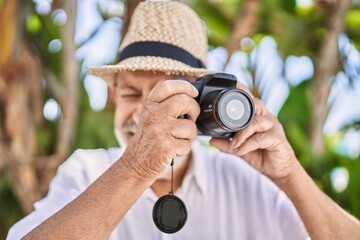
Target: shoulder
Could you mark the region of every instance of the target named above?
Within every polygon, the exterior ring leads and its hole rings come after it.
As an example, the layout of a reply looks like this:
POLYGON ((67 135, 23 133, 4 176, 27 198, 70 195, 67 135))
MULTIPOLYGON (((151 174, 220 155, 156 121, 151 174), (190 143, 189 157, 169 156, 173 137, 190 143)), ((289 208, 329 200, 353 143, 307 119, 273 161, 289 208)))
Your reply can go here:
POLYGON ((71 154, 69 158, 60 165, 57 172, 57 176, 70 177, 72 178, 76 176, 80 178, 82 177, 91 182, 93 180, 94 180, 108 168, 116 161, 120 158, 123 151, 121 148, 114 148, 104 149, 101 148, 97 149, 78 149, 71 154))
POLYGON ((71 154, 71 155, 65 163, 68 162, 77 162, 80 164, 86 165, 91 164, 111 164, 116 161, 120 157, 122 153, 122 149, 120 148, 112 148, 106 149, 101 148, 97 149, 78 149, 71 154))
POLYGON ((106 149, 101 148, 97 149, 78 149, 72 153, 68 159, 60 166, 63 167, 67 167, 67 165, 72 165, 77 164, 81 165, 85 167, 91 165, 100 165, 98 166, 111 164, 120 158, 122 153, 122 149, 120 148, 112 148, 106 149))

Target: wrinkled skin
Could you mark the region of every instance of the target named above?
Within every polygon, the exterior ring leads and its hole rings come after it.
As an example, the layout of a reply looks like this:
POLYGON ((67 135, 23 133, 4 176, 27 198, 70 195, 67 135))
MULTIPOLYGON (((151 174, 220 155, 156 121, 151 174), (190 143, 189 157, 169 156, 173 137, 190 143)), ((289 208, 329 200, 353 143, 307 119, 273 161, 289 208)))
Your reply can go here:
MULTIPOLYGON (((142 178, 156 179, 170 163, 172 158, 186 155, 190 150, 191 142, 196 138, 197 134, 195 121, 199 114, 200 109, 194 98, 198 93, 196 89, 186 81, 176 80, 168 80, 176 78, 164 74, 141 71, 135 72, 122 72, 117 75, 117 86, 114 87, 116 107, 115 126, 121 137, 121 145, 128 146, 126 153, 132 156, 133 161, 126 162, 129 169, 137 173, 137 177, 142 178), (188 119, 177 119, 182 114, 188 114, 188 119)), ((278 120, 267 111, 263 103, 258 99, 254 99, 256 110, 254 119, 249 127, 239 132, 231 139, 211 139, 210 144, 225 152, 241 157, 254 167, 275 181, 286 178, 297 161, 293 151, 286 138, 282 127, 278 120)), ((248 91, 244 86, 238 84, 238 88, 248 91)))
POLYGON ((237 87, 246 91, 253 97, 256 108, 255 116, 251 124, 246 128, 236 133, 233 138, 229 140, 223 139, 211 139, 210 144, 218 148, 222 151, 241 157, 252 166, 267 176, 275 182, 286 179, 294 166, 298 164, 298 162, 291 146, 287 140, 282 126, 276 117, 275 117, 267 110, 262 101, 252 96, 251 92, 238 82, 237 87))
MULTIPOLYGON (((198 93, 189 82, 168 80, 172 77, 157 73, 136 71, 119 73, 117 85, 110 88, 111 95, 116 104, 115 126, 119 133, 122 145, 127 147, 120 160, 116 162, 107 170, 80 195, 56 213, 43 222, 26 235, 23 239, 108 239, 111 233, 131 207, 145 190, 151 187, 158 196, 166 194, 168 190, 168 180, 159 179, 165 168, 169 166, 172 158, 179 156, 185 156, 189 159, 190 144, 197 135, 195 120, 199 113, 199 107, 194 98, 198 93), (178 119, 178 115, 188 114, 188 119, 178 119)), ((312 239, 360 239, 360 222, 342 209, 319 189, 298 162, 279 122, 270 114, 259 100, 255 98, 256 108, 256 115, 253 122, 248 128, 236 133, 232 140, 222 139, 212 139, 210 143, 225 152, 239 156, 273 180, 294 204, 304 223, 312 239)), ((178 176, 177 183, 181 184, 183 174, 189 165, 184 164, 174 175, 178 176)))
POLYGON ((118 131, 121 138, 121 145, 128 146, 125 154, 129 154, 132 161, 127 161, 127 166, 131 172, 136 172, 137 178, 143 178, 156 179, 165 169, 170 163, 173 158, 189 154, 191 142, 197 137, 197 131, 195 121, 199 114, 200 109, 194 98, 198 95, 198 91, 190 83, 180 80, 167 80, 175 77, 167 76, 159 73, 155 74, 151 72, 123 72, 118 74, 117 84, 114 91, 116 105, 115 120, 115 126, 118 131), (179 119, 178 117, 185 114, 189 117, 186 119, 179 119))

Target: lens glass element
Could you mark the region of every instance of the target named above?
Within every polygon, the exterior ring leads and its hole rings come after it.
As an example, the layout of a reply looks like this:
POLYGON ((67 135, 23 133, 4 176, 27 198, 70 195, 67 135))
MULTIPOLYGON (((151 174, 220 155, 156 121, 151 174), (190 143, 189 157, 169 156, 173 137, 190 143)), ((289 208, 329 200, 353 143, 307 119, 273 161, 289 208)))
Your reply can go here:
POLYGON ((221 137, 227 138, 232 136, 234 132, 240 131, 248 126, 252 120, 254 113, 255 107, 250 95, 241 89, 231 88, 223 88, 225 89, 207 92, 200 105, 201 111, 196 123, 198 128, 198 132, 202 135, 221 137))
POLYGON ((247 126, 251 120, 253 116, 254 110, 254 106, 252 102, 251 98, 245 91, 238 89, 226 89, 220 92, 217 97, 215 111, 216 116, 217 114, 218 123, 220 123, 221 127, 230 131, 235 132, 240 130, 247 126))
POLYGON ((245 109, 244 104, 240 101, 236 99, 235 99, 228 101, 226 108, 226 112, 230 119, 234 120, 238 120, 242 118, 244 114, 245 109))

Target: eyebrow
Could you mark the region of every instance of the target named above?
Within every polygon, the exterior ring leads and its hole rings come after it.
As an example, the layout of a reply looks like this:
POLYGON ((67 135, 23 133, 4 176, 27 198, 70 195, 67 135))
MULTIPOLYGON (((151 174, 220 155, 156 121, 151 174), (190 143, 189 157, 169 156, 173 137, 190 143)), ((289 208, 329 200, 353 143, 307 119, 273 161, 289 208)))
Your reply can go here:
POLYGON ((121 84, 121 81, 118 85, 118 87, 120 90, 123 89, 130 89, 136 91, 140 91, 139 88, 138 88, 127 83, 122 82, 121 84))
POLYGON ((131 84, 131 81, 130 81, 125 78, 120 78, 118 74, 116 77, 116 81, 117 83, 116 85, 119 89, 120 87, 123 88, 130 88, 136 90, 138 90, 135 86, 131 84))

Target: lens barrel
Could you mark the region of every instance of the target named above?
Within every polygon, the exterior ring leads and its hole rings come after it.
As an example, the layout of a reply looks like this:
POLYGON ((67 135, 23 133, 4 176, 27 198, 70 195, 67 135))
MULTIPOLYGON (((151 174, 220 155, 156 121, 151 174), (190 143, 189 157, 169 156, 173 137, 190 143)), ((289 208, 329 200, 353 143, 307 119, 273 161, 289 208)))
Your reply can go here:
POLYGON ((211 136, 227 138, 232 137, 233 133, 241 130, 247 127, 250 123, 254 115, 255 109, 254 103, 250 95, 241 89, 231 88, 226 88, 228 89, 219 90, 208 93, 201 103, 201 112, 197 121, 197 127, 202 134, 211 136))

